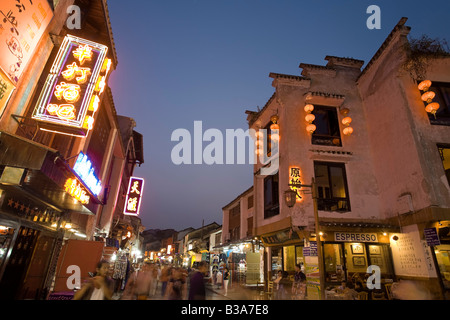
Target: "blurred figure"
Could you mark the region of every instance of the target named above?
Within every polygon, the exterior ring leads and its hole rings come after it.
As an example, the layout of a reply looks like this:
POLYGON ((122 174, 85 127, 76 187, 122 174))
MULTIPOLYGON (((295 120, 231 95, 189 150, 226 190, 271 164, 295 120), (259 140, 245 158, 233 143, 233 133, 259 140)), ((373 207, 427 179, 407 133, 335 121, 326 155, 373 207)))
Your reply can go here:
POLYGON ((150 294, 151 285, 152 281, 152 276, 149 263, 145 263, 137 273, 137 275, 135 279, 134 280, 134 292, 133 292, 136 297, 137 300, 147 300, 150 294))
POLYGON ((186 280, 182 271, 180 268, 173 268, 172 273, 169 279, 166 291, 166 296, 168 300, 183 300, 186 296, 186 286, 187 288, 186 280))
POLYGON ((84 284, 82 288, 75 293, 73 300, 111 300, 113 292, 113 281, 108 275, 109 268, 109 264, 107 261, 103 260, 97 264, 96 271, 95 275, 89 281, 84 284))
POLYGON ((291 285, 291 284, 288 278, 288 273, 285 271, 280 271, 282 270, 278 271, 278 276, 274 283, 277 283, 278 287, 276 294, 276 299, 279 300, 285 300, 289 299, 289 296, 288 289, 291 285))
POLYGON ((150 295, 155 297, 158 284, 158 268, 155 264, 151 264, 150 267, 150 272, 152 280, 151 282, 150 295))
POLYGON ((301 300, 305 299, 306 289, 306 275, 302 272, 300 263, 295 266, 294 282, 292 288, 292 293, 293 297, 297 300, 301 300))
POLYGON ((169 279, 170 273, 170 266, 165 264, 161 271, 160 279, 161 285, 161 296, 164 297, 166 293, 167 284, 169 279))
POLYGON ((400 300, 432 300, 431 294, 429 292, 426 288, 423 288, 414 282, 409 280, 403 280, 403 279, 398 282, 393 284, 391 288, 392 298, 400 300))
POLYGON ((204 276, 207 274, 208 270, 208 265, 205 261, 201 261, 198 266, 198 271, 194 272, 191 276, 190 281, 189 293, 188 298, 190 300, 206 300, 206 293, 204 280, 204 276))

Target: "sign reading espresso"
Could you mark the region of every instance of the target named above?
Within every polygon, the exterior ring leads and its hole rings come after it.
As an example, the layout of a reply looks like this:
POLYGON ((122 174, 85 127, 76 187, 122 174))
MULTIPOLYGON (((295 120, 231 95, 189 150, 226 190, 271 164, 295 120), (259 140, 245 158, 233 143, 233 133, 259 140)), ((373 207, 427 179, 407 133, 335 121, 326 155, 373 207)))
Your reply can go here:
POLYGON ((335 232, 334 235, 335 241, 344 242, 378 242, 377 235, 376 233, 362 233, 342 232, 335 232))

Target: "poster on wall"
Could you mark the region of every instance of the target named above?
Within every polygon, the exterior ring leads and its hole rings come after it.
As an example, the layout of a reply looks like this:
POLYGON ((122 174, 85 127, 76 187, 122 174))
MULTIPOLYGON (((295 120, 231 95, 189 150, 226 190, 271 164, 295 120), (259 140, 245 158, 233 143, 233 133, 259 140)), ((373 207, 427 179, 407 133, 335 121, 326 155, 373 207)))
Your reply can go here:
POLYGON ((305 273, 307 281, 307 292, 308 300, 320 300, 321 296, 320 289, 320 275, 319 260, 317 254, 317 242, 313 241, 309 242, 306 242, 303 249, 303 253, 305 264, 305 273))
POLYGON ((46 28, 53 17, 53 12, 47 0, 10 0, 10 1, 0 1, 0 44, 0 68, 2 68, 12 83, 16 85, 29 61, 33 55, 34 51, 46 28))

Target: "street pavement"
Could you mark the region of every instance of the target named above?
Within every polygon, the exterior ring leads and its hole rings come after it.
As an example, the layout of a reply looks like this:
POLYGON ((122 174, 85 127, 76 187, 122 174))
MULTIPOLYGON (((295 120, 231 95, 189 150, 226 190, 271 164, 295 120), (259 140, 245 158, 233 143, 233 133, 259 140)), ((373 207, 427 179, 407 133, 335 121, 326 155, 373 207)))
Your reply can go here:
MULTIPOLYGON (((214 285, 210 283, 206 283, 205 287, 206 289, 206 300, 258 300, 262 298, 262 296, 258 294, 258 290, 246 288, 237 284, 231 284, 226 295, 224 289, 220 286, 214 285)), ((161 293, 161 283, 158 283, 158 286, 156 290, 156 295, 149 297, 148 300, 165 300, 161 293)), ((121 300, 121 293, 117 293, 113 295, 113 300, 121 300)))

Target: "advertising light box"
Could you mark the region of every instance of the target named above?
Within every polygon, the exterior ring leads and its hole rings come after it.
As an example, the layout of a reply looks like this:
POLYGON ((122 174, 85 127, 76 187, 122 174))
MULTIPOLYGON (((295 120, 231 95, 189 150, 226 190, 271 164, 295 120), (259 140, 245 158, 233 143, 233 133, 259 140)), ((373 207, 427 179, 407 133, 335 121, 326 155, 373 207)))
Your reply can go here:
POLYGON ((62 43, 43 88, 32 116, 33 119, 40 121, 39 126, 41 130, 49 131, 76 136, 86 137, 89 131, 94 127, 94 116, 100 105, 100 97, 106 85, 106 78, 111 66, 111 60, 106 58, 108 47, 94 42, 69 35, 67 35, 62 43))
POLYGON ((138 215, 140 207, 142 196, 144 184, 144 179, 136 177, 131 177, 129 183, 128 190, 124 210, 124 214, 129 215, 138 215))

